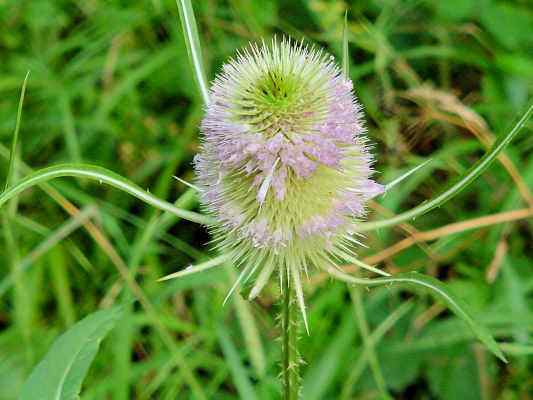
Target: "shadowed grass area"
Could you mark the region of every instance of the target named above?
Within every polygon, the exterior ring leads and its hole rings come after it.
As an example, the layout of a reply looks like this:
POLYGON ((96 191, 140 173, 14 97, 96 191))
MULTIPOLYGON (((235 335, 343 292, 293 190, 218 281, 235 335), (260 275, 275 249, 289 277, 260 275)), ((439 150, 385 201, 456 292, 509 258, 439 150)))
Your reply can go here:
MULTIPOLYGON (((222 302, 236 275, 230 268, 218 268, 170 282, 157 282, 160 277, 213 258, 205 228, 177 217, 197 215, 197 202, 189 188, 172 177, 193 181, 191 162, 198 145, 198 129, 204 101, 190 67, 176 0, 145 0, 130 2, 41 0, 29 2, 6 0, 0 2, 0 178, 7 175, 20 91, 27 70, 31 71, 18 140, 19 154, 14 170, 17 181, 34 169, 58 163, 92 163, 117 172, 185 213, 181 215, 165 214, 109 186, 73 179, 54 180, 23 192, 9 209, 9 220, 0 230, 0 399, 16 399, 25 379, 59 333, 91 312, 117 304, 129 304, 117 326, 103 343, 83 387, 82 399, 279 398, 279 325, 272 316, 278 308, 278 288, 273 282, 255 303, 235 297, 223 308, 222 302)), ((384 391, 396 399, 453 399, 526 398, 533 388, 532 292, 533 288, 533 121, 529 121, 493 165, 450 202, 413 221, 409 218, 393 228, 367 232, 359 256, 392 274, 416 270, 444 280, 498 339, 510 364, 501 363, 475 342, 467 327, 428 295, 412 296, 395 287, 356 291, 313 272, 306 284, 310 335, 301 338, 303 398, 379 398, 384 391)), ((533 87, 533 10, 525 1, 398 1, 394 2, 209 0, 193 2, 209 81, 224 62, 249 41, 284 34, 318 43, 340 59, 348 51, 342 39, 346 7, 350 75, 367 117, 369 133, 374 142, 379 182, 390 182, 429 158, 433 161, 372 203, 371 221, 390 218, 440 194, 482 156, 490 146, 511 129, 532 101, 533 87)), ((346 271, 362 273, 351 265, 346 271)))

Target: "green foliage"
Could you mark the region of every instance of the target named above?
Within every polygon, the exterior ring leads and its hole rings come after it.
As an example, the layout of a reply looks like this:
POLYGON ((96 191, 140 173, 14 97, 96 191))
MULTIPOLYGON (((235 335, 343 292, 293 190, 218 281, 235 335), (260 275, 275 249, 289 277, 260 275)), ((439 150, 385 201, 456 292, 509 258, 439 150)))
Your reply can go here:
POLYGON ((35 368, 21 389, 20 400, 32 400, 36 399, 51 400, 78 400, 83 380, 92 362, 98 351, 101 342, 120 318, 122 311, 119 307, 113 309, 98 311, 85 318, 76 324, 56 340, 45 357, 35 368))
POLYGON ((96 166, 81 164, 68 164, 64 165, 58 165, 42 169, 26 177, 15 185, 0 193, 0 207, 21 192, 31 187, 55 178, 68 176, 91 179, 100 183, 105 183, 133 196, 159 209, 172 213, 176 216, 196 223, 205 224, 209 221, 208 217, 192 212, 180 209, 165 201, 161 200, 119 175, 103 168, 96 166))
POLYGON ((364 284, 371 286, 394 284, 411 289, 416 291, 421 290, 427 292, 438 300, 442 302, 454 313, 467 324, 479 340, 484 343, 491 352, 505 362, 506 360, 501 351, 488 330, 482 325, 474 320, 468 311, 465 303, 444 284, 435 278, 414 272, 399 274, 389 277, 371 279, 366 282, 362 282, 358 279, 339 271, 331 266, 330 271, 331 275, 346 282, 356 284, 364 284))
MULTIPOLYGON (((242 398, 252 393, 264 400, 280 396, 278 324, 271 315, 278 310, 276 284, 269 286, 257 302, 221 305, 232 281, 221 267, 166 282, 156 282, 163 276, 213 258, 204 228, 154 208, 112 187, 71 177, 44 182, 21 193, 9 208, 9 228, 0 228, 0 286, 0 400, 17 399, 32 368, 48 351, 54 339, 80 315, 142 295, 144 300, 130 307, 118 329, 110 334, 88 372, 83 392, 83 400, 107 398, 242 398), (96 209, 89 220, 68 213, 70 202, 82 210, 96 209), (264 359, 255 354, 259 342, 264 359)), ((526 1, 349 1, 209 0, 184 3, 194 6, 206 77, 210 81, 223 63, 248 41, 283 33, 315 42, 342 59, 344 19, 346 8, 350 75, 367 116, 369 133, 375 143, 380 182, 390 182, 431 157, 432 161, 377 201, 396 215, 438 195, 481 158, 494 140, 509 133, 533 96, 532 8, 526 1)), ((85 162, 114 171, 146 190, 178 208, 197 213, 197 202, 185 186, 172 178, 173 174, 192 182, 191 162, 198 145, 198 128, 204 101, 196 86, 175 0, 143 0, 139 2, 4 1, 0 5, 0 177, 7 177, 21 84, 30 69, 20 134, 15 178, 52 164, 85 162)), ((463 299, 475 318, 494 334, 509 363, 505 365, 478 344, 467 324, 425 295, 413 297, 394 285, 360 290, 370 336, 362 339, 347 285, 326 280, 312 271, 306 290, 311 335, 300 338, 305 394, 319 398, 380 398, 366 345, 371 343, 389 393, 397 399, 526 398, 531 391, 533 306, 531 262, 532 216, 435 236, 381 259, 378 266, 393 274, 415 270, 439 278, 463 299)), ((407 224, 423 232, 456 222, 531 207, 522 188, 533 189, 533 137, 531 119, 504 152, 517 171, 522 190, 498 160, 452 200, 407 224)), ((359 256, 372 256, 411 235, 399 227, 367 232, 359 256)), ((390 212, 370 211, 369 221, 391 218, 390 212)))

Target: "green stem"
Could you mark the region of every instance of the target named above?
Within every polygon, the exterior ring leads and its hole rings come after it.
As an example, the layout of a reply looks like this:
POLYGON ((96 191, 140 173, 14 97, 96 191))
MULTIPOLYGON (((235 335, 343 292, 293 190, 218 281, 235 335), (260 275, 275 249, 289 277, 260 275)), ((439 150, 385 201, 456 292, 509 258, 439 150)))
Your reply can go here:
POLYGON ((299 375, 299 366, 300 362, 297 347, 298 312, 298 308, 294 289, 289 280, 289 273, 284 273, 282 281, 282 370, 283 400, 297 400, 299 393, 299 386, 300 382, 299 375))

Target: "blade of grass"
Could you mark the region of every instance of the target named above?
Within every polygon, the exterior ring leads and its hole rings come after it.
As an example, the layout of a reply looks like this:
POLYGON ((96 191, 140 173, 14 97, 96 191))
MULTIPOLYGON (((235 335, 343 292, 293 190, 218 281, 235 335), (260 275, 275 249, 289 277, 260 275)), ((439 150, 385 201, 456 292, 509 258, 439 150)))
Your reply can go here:
POLYGON ((349 78, 349 48, 348 37, 347 14, 348 10, 345 11, 344 20, 343 32, 342 43, 342 69, 343 73, 348 80, 349 78))
POLYGON ((441 282, 434 278, 414 272, 399 274, 391 277, 387 277, 371 279, 356 278, 330 266, 327 271, 333 277, 339 280, 349 283, 370 286, 375 286, 391 284, 396 284, 414 289, 424 289, 438 299, 444 302, 452 312, 453 312, 468 325, 479 340, 486 345, 491 352, 503 361, 507 362, 501 350, 488 330, 482 325, 474 320, 468 312, 464 303, 450 293, 447 287, 441 282))
MULTIPOLYGON (((366 351, 368 351, 371 357, 372 372, 373 372, 376 384, 377 385, 382 397, 386 399, 390 397, 387 392, 382 373, 372 345, 369 341, 369 331, 363 308, 361 296, 358 288, 352 288, 350 291, 355 308, 360 331, 366 351)), ((347 9, 345 12, 344 19, 342 47, 342 69, 346 78, 349 79, 349 54, 348 37, 347 14, 347 9)), ((366 265, 355 258, 348 260, 360 266, 371 270, 380 274, 387 274, 379 270, 366 265)))
POLYGON ((176 0, 177 5, 183 30, 184 38, 186 44, 190 62, 193 69, 194 75, 203 100, 206 105, 209 104, 209 93, 207 81, 205 73, 200 41, 195 17, 191 2, 190 0, 176 0))
POLYGON ((358 334, 357 330, 353 328, 355 323, 353 313, 342 313, 342 319, 328 340, 321 352, 320 358, 306 369, 303 381, 301 398, 307 400, 319 400, 328 398, 327 393, 336 380, 337 375, 339 370, 343 369, 345 364, 344 360, 346 356, 351 350, 354 341, 358 334))
MULTIPOLYGON (((103 232, 94 224, 89 219, 84 225, 84 227, 94 240, 100 247, 114 265, 119 269, 123 265, 122 260, 103 232)), ((68 200, 57 190, 48 183, 44 182, 38 184, 38 187, 42 189, 49 197, 67 212, 70 216, 75 217, 81 212, 73 203, 68 200)), ((0 143, 0 156, 6 159, 9 159, 9 152, 7 148, 0 143)), ((19 169, 28 174, 35 172, 21 160, 19 169)))
POLYGON ((393 257, 396 254, 403 251, 416 243, 418 243, 435 240, 447 236, 472 230, 523 219, 533 217, 533 209, 525 209, 513 210, 466 220, 446 225, 432 230, 413 232, 410 237, 405 238, 382 250, 364 259, 364 262, 375 264, 379 263, 386 259, 393 257))
POLYGON ((72 111, 71 102, 68 93, 64 92, 60 95, 59 102, 60 106, 62 115, 63 123, 63 127, 66 145, 69 156, 71 162, 77 163, 81 163, 82 161, 80 146, 78 138, 76 132, 75 124, 72 111))
POLYGON ((412 209, 388 219, 377 221, 360 223, 357 228, 357 232, 364 232, 393 226, 406 221, 414 219, 440 206, 454 197, 485 171, 501 152, 522 129, 533 113, 533 106, 532 104, 522 117, 510 132, 497 142, 494 145, 490 151, 488 152, 475 164, 455 183, 439 195, 428 201, 427 201, 412 209))
MULTIPOLYGON (((87 221, 85 227, 91 236, 100 246, 108 256, 119 273, 135 296, 140 302, 165 345, 170 351, 175 362, 180 368, 185 380, 189 385, 197 399, 202 399, 206 398, 203 390, 196 379, 195 375, 191 372, 186 364, 180 348, 177 347, 170 333, 159 319, 154 307, 134 279, 130 276, 128 268, 124 261, 101 230, 91 222, 87 221)), ((77 215, 80 211, 71 203, 52 187, 46 183, 47 179, 35 182, 39 186, 71 215, 77 215)), ((16 194, 16 193, 0 202, 0 206, 16 194)), ((4 153, 4 147, 0 145, 0 153, 4 153)), ((23 166, 28 172, 32 170, 23 164, 23 166)), ((0 193, 1 199, 6 193, 0 193)), ((133 185, 138 190, 143 191, 136 186, 133 185)), ((170 211, 174 216, 177 213, 170 211)))
MULTIPOLYGON (((411 308, 413 304, 410 300, 402 304, 387 317, 372 333, 369 337, 369 342, 374 348, 384 336, 411 308)), ((363 352, 357 361, 349 376, 344 383, 342 392, 340 397, 342 400, 354 397, 351 394, 353 387, 357 382, 365 367, 369 356, 368 352, 368 348, 364 348, 363 352)))
POLYGON ((54 232, 48 235, 48 237, 26 256, 21 260, 17 264, 16 270, 12 272, 0 282, 0 298, 8 291, 16 280, 16 274, 25 272, 29 269, 31 265, 37 261, 42 256, 77 229, 80 227, 96 213, 96 208, 89 206, 74 217, 73 217, 54 232))
MULTIPOLYGON (((10 273, 16 286, 13 295, 13 299, 15 322, 20 332, 27 349, 26 353, 27 361, 32 361, 33 357, 33 351, 30 345, 30 339, 32 331, 32 320, 34 314, 31 309, 31 295, 30 290, 25 283, 19 263, 20 256, 19 249, 19 242, 15 231, 12 226, 11 222, 15 217, 17 213, 17 205, 16 201, 12 201, 9 210, 1 210, 3 230, 7 251, 5 256, 10 267, 10 273)), ((15 181, 16 175, 16 163, 18 140, 22 117, 22 113, 26 88, 29 76, 29 70, 26 75, 22 86, 17 113, 16 122, 13 136, 5 185, 5 191, 15 181)))
MULTIPOLYGON (((120 302, 127 304, 124 308, 126 323, 120 325, 116 330, 113 336, 114 341, 113 346, 114 360, 115 366, 113 379, 117 383, 113 389, 113 398, 126 400, 131 397, 130 389, 131 383, 134 379, 132 377, 132 368, 131 349, 135 344, 135 338, 139 328, 130 322, 135 313, 133 305, 130 301, 134 294, 127 290, 122 294, 120 302)), ((133 242, 128 257, 128 270, 133 279, 137 276, 139 268, 144 256, 149 252, 150 243, 158 230, 165 226, 160 223, 170 215, 175 222, 177 219, 174 214, 164 214, 161 216, 158 210, 149 209, 146 213, 152 215, 149 222, 143 229, 139 229, 138 233, 133 242)), ((180 196, 174 204, 180 208, 189 207, 194 204, 194 191, 188 190, 180 196)), ((165 194, 169 191, 166 189, 171 180, 163 180, 169 175, 169 171, 165 171, 160 179, 161 184, 156 186, 156 193, 165 194)), ((171 360, 172 370, 176 367, 177 359, 173 358, 171 360)), ((174 170, 177 166, 170 162, 169 167, 174 170)), ((190 363, 185 367, 190 368, 190 363)))
POLYGON ((14 284, 14 290, 12 296, 13 311, 12 312, 14 323, 27 350, 25 356, 28 363, 33 362, 33 351, 30 345, 30 341, 33 323, 32 325, 33 314, 31 311, 31 302, 32 298, 29 286, 25 284, 24 278, 19 263, 20 255, 17 237, 11 225, 11 216, 5 210, 1 213, 2 219, 3 236, 5 243, 5 253, 3 256, 9 266, 9 277, 11 277, 14 284))
POLYGON ((247 372, 241 361, 239 352, 231 340, 230 336, 225 327, 222 324, 217 331, 217 336, 229 368, 233 377, 236 388, 242 399, 251 399, 249 400, 258 399, 251 383, 247 372))
MULTIPOLYGON (((180 366, 180 371, 184 378, 191 388, 196 398, 201 399, 206 398, 203 390, 196 379, 195 375, 191 372, 186 363, 180 349, 176 345, 170 333, 161 322, 152 304, 137 283, 131 278, 127 266, 105 235, 98 227, 88 220, 85 227, 89 233, 107 255, 121 276, 140 302, 165 345, 169 349, 176 364, 180 366)), ((52 187, 47 183, 46 180, 37 183, 43 190, 72 216, 78 215, 80 211, 71 203, 52 187)), ((0 153, 3 157, 7 155, 7 151, 0 143, 0 153)), ((22 164, 22 167, 31 172, 30 168, 22 164)), ((1 193, 1 197, 6 193, 1 193)))
POLYGON ((151 75, 157 73, 158 69, 170 62, 173 59, 174 55, 173 49, 169 47, 164 47, 152 57, 147 58, 144 63, 123 78, 110 92, 105 94, 96 113, 99 123, 105 123, 114 109, 120 102, 135 86, 151 75))
POLYGON ((50 277, 55 294, 57 305, 58 303, 59 313, 66 327, 72 326, 76 321, 76 309, 71 288, 72 284, 69 280, 68 265, 66 254, 66 249, 62 246, 57 246, 51 250, 48 256, 49 263, 50 277))
POLYGON ((364 309, 361 292, 361 288, 355 287, 350 289, 350 293, 354 307, 357 321, 363 344, 364 352, 367 354, 374 380, 379 391, 382 399, 391 399, 391 397, 388 393, 382 371, 372 342, 370 338, 370 331, 364 309))
POLYGON ((16 121, 16 124, 12 141, 9 163, 4 189, 5 191, 11 185, 13 180, 15 171, 14 168, 16 157, 16 151, 18 143, 18 137, 20 129, 22 114, 23 105, 26 91, 27 84, 30 72, 28 71, 26 74, 22 87, 19 102, 16 121))
MULTIPOLYGON (((244 300, 240 293, 235 293, 233 297, 233 305, 239 320, 245 344, 251 363, 259 377, 264 377, 266 366, 265 354, 258 328, 250 307, 252 303, 244 300)), ((235 282, 238 278, 234 270, 234 266, 226 263, 226 269, 230 282, 235 282)))
POLYGON ((172 204, 155 196, 136 185, 120 175, 101 167, 82 164, 61 164, 54 166, 41 169, 36 171, 0 194, 0 207, 6 202, 24 190, 40 183, 45 182, 60 177, 76 177, 89 179, 104 183, 121 190, 161 210, 170 212, 183 219, 201 224, 209 224, 210 218, 206 216, 193 212, 177 208, 172 204))

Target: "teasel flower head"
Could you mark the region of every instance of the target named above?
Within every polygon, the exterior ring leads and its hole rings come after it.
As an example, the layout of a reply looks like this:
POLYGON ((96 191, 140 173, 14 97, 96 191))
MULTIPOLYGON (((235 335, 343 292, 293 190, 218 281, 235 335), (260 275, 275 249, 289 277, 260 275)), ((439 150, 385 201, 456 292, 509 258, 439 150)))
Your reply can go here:
POLYGON ((361 108, 356 99, 351 81, 344 76, 332 57, 322 51, 288 39, 274 40, 269 44, 251 45, 223 67, 210 88, 210 101, 201 125, 203 140, 200 151, 194 162, 203 205, 216 221, 211 228, 215 244, 221 252, 230 253, 234 262, 241 268, 241 274, 233 289, 241 282, 256 278, 249 298, 256 297, 274 272, 293 285, 306 322, 302 288, 302 276, 311 268, 325 269, 352 256, 359 242, 355 233, 357 224, 365 215, 365 202, 383 192, 383 187, 372 179, 372 160, 361 108))

